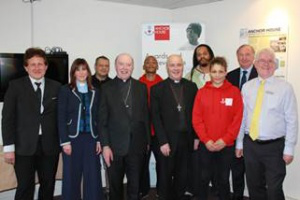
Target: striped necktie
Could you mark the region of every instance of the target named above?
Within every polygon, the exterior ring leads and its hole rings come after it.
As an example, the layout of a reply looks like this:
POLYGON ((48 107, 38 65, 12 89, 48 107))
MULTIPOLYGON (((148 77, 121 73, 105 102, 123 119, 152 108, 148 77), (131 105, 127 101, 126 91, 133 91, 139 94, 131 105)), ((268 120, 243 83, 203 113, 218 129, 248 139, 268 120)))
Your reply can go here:
POLYGON ((265 80, 262 80, 258 89, 255 106, 252 117, 251 122, 250 128, 250 132, 249 134, 252 139, 252 140, 256 140, 258 138, 259 134, 259 120, 262 106, 264 94, 264 90, 265 80))

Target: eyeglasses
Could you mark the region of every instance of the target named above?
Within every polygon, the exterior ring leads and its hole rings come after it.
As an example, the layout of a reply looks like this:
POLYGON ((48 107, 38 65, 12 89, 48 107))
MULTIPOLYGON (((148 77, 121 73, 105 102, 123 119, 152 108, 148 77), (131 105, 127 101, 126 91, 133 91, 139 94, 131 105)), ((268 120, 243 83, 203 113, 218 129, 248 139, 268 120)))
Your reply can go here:
POLYGON ((260 64, 267 65, 267 64, 270 65, 275 64, 275 61, 273 60, 269 60, 259 59, 258 61, 260 64))

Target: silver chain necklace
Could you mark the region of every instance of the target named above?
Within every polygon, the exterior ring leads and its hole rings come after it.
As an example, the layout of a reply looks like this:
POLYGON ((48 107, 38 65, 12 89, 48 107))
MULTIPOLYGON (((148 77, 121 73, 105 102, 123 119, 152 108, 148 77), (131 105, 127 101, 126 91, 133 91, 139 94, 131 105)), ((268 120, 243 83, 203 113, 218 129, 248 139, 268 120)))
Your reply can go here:
POLYGON ((129 108, 128 101, 127 103, 128 99, 131 89, 131 79, 129 82, 129 86, 125 99, 123 99, 124 104, 126 108, 129 108))

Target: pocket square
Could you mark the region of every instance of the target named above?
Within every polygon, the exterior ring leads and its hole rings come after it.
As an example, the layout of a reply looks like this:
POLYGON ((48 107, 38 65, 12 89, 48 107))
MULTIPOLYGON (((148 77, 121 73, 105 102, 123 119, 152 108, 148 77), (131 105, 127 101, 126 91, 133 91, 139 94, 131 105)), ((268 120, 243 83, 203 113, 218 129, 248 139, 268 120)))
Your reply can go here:
POLYGON ((56 100, 58 98, 56 97, 52 97, 52 100, 56 100))

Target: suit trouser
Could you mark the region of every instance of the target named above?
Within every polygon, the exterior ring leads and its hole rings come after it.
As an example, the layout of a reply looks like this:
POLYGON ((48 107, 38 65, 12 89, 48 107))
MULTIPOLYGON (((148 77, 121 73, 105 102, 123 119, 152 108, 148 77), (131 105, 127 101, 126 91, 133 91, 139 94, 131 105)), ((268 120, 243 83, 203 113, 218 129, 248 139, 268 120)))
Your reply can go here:
POLYGON ((160 181, 159 182, 158 193, 159 199, 166 200, 179 200, 184 199, 184 194, 186 190, 187 180, 187 176, 188 154, 188 148, 187 133, 180 133, 177 146, 175 152, 171 152, 171 155, 166 157, 160 151, 159 158, 159 164, 160 164, 159 168, 160 172, 159 173, 159 177, 160 181))
POLYGON ((124 200, 123 186, 123 182, 124 176, 126 173, 127 183, 127 200, 138 200, 139 192, 139 187, 143 161, 145 155, 140 152, 136 153, 129 153, 124 156, 119 156, 115 154, 113 156, 113 161, 111 162, 111 166, 106 169, 108 169, 109 183, 110 189, 109 194, 110 200, 124 200))
POLYGON ((200 145, 201 155, 201 164, 202 168, 201 173, 201 177, 200 192, 199 199, 203 200, 207 200, 208 198, 209 183, 211 179, 213 173, 216 173, 218 185, 219 193, 219 198, 222 200, 229 200, 230 198, 230 187, 229 183, 230 167, 230 162, 231 164, 233 158, 234 146, 229 147, 225 147, 225 148, 218 152, 211 152, 206 148, 205 144, 201 143, 200 145))
POLYGON ((189 158, 188 159, 188 169, 187 173, 188 173, 187 187, 187 191, 195 195, 199 194, 200 182, 200 175, 201 171, 200 156, 200 149, 198 149, 194 151, 188 153, 189 158))
POLYGON ((89 134, 79 134, 79 136, 71 140, 72 152, 70 156, 63 153, 63 175, 62 194, 63 200, 81 200, 81 183, 83 179, 83 200, 99 200, 104 199, 102 191, 102 185, 100 163, 100 159, 99 155, 96 155, 96 142, 94 138, 89 134))
POLYGON ((37 150, 35 154, 31 156, 24 156, 16 154, 15 157, 15 163, 14 167, 18 185, 17 186, 15 197, 15 200, 33 200, 34 196, 35 184, 35 172, 37 172, 39 183, 40 185, 38 195, 38 200, 53 200, 53 196, 55 183, 55 177, 57 169, 58 162, 58 158, 59 158, 58 154, 54 155, 45 155, 42 150, 41 142, 39 139, 37 150))
POLYGON ((284 139, 279 140, 269 143, 262 144, 252 141, 248 135, 245 135, 244 142, 244 151, 246 174, 247 185, 249 191, 250 199, 257 200, 281 200, 285 199, 284 194, 282 187, 283 182, 286 174, 286 166, 283 157, 284 143, 284 139))
POLYGON ((139 193, 143 195, 143 196, 149 193, 150 187, 150 177, 149 164, 151 153, 152 151, 155 158, 156 164, 156 169, 157 179, 156 188, 158 187, 159 183, 159 174, 158 176, 159 168, 159 147, 158 142, 156 136, 152 136, 151 139, 150 151, 147 154, 143 162, 142 173, 140 181, 140 189, 139 193))
POLYGON ((233 199, 236 200, 242 200, 244 195, 245 181, 245 166, 244 159, 243 157, 239 158, 235 157, 235 154, 231 164, 232 179, 233 191, 233 199))

